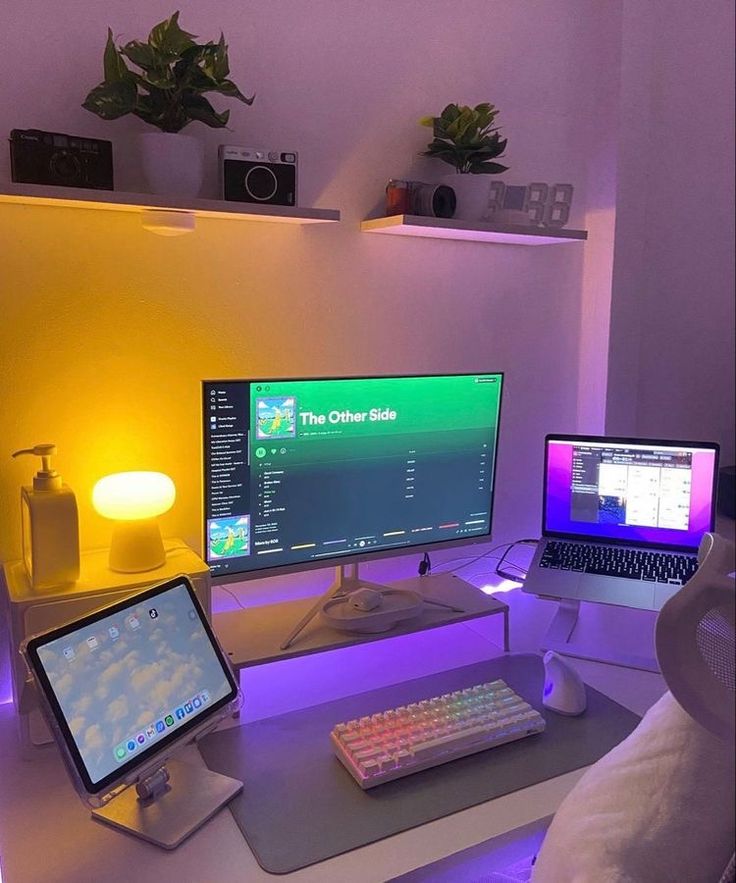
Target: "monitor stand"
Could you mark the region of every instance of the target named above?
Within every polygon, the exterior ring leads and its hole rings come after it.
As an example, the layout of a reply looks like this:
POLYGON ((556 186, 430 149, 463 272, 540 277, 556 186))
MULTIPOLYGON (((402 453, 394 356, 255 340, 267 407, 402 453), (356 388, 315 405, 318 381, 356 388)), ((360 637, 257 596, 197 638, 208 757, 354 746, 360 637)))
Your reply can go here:
POLYGON ((577 624, 580 610, 580 601, 572 599, 559 600, 557 610, 542 641, 541 651, 552 650, 567 656, 657 673, 660 673, 660 668, 655 658, 622 653, 606 653, 598 646, 593 649, 588 649, 570 642, 577 624))
MULTIPOLYGON (((377 583, 362 579, 359 575, 359 562, 351 564, 336 566, 334 580, 328 589, 317 601, 297 624, 280 646, 281 651, 288 649, 307 624, 318 614, 327 602, 335 598, 341 597, 361 588, 368 588, 380 591, 386 591, 390 589, 389 585, 377 583)), ((446 608, 458 612, 463 612, 463 609, 446 603, 428 599, 424 597, 424 603, 446 608)))
POLYGON ((222 807, 243 789, 243 782, 212 771, 202 766, 172 760, 151 775, 139 781, 135 788, 127 788, 102 807, 92 811, 92 817, 98 821, 127 832, 166 849, 173 849, 212 817, 222 807))

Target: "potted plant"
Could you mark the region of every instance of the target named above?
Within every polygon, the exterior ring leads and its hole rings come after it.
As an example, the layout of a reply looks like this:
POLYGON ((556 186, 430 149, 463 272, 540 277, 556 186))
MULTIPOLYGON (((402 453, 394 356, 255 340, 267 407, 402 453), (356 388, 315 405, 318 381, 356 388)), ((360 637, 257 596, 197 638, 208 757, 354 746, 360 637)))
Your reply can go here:
POLYGON ((495 106, 489 103, 482 103, 474 107, 448 103, 439 117, 427 116, 419 120, 420 124, 433 129, 434 138, 422 155, 438 159, 454 167, 455 174, 444 176, 442 181, 454 188, 457 198, 456 217, 468 220, 478 220, 484 216, 488 206, 489 190, 486 180, 475 177, 504 172, 508 167, 493 160, 503 155, 508 140, 500 136, 495 120, 499 112, 495 106))
POLYGON ((104 80, 89 93, 82 106, 105 120, 113 120, 131 113, 160 131, 140 135, 144 173, 153 192, 195 197, 201 188, 203 169, 203 145, 198 139, 180 132, 194 120, 214 128, 226 128, 230 110, 216 111, 205 95, 215 93, 252 105, 254 97, 246 97, 229 77, 228 49, 222 33, 218 42, 196 43, 193 35, 181 29, 178 10, 169 18, 154 26, 145 42, 133 40, 117 48, 109 28, 103 59, 104 80))

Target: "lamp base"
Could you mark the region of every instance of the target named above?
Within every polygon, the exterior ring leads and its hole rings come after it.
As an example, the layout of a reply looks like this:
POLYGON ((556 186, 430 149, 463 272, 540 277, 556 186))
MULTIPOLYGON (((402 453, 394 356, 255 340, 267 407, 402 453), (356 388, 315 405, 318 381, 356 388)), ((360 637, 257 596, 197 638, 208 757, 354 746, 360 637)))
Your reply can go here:
POLYGON ((152 570, 162 566, 167 560, 158 523, 155 518, 116 522, 113 531, 109 559, 109 566, 112 571, 124 573, 137 573, 152 570))

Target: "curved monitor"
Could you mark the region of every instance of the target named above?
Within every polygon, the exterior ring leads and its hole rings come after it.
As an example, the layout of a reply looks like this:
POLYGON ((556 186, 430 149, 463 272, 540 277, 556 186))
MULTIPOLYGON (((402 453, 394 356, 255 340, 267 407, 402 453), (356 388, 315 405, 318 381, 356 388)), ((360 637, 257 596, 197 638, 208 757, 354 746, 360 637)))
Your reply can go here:
POLYGON ((204 543, 206 559, 216 580, 241 579, 487 540, 490 535, 503 374, 502 373, 345 378, 224 380, 203 382, 204 512, 204 543))

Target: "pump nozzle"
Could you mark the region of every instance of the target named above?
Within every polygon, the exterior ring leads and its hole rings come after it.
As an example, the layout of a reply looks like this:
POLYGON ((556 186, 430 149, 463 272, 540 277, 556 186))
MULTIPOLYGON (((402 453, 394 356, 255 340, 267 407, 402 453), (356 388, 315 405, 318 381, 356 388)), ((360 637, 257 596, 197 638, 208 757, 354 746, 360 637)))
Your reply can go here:
POLYGON ((15 458, 21 455, 33 455, 42 457, 42 467, 34 477, 33 482, 34 490, 40 491, 45 490, 57 490, 61 488, 62 484, 61 476, 51 467, 51 457, 56 455, 57 451, 56 445, 52 444, 38 444, 31 448, 22 449, 13 453, 11 457, 15 458))

